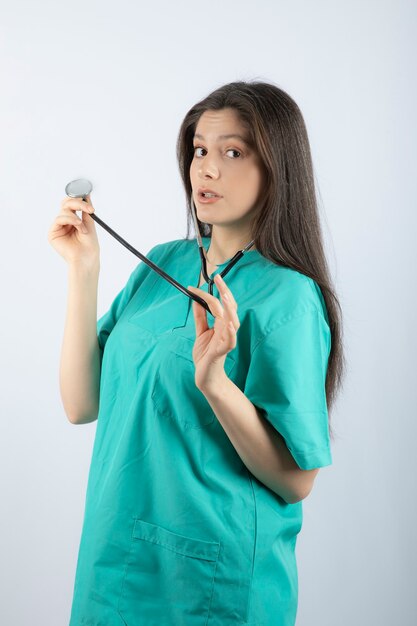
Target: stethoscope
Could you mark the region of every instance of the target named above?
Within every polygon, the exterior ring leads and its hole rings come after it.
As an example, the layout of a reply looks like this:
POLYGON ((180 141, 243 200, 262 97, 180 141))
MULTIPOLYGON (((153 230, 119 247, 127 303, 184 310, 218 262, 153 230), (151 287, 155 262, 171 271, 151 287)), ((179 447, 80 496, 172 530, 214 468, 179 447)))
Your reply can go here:
MULTIPOLYGON (((166 273, 149 259, 138 251, 113 230, 93 212, 89 214, 91 218, 106 230, 122 244, 145 263, 180 291, 203 306, 211 315, 213 315, 206 301, 198 295, 191 292, 166 273)), ((201 270, 204 278, 208 285, 209 294, 213 295, 214 279, 210 278, 207 272, 207 253, 204 247, 200 233, 193 199, 191 194, 191 206, 196 235, 201 261, 201 270)), ((85 179, 77 179, 68 183, 65 188, 66 194, 70 197, 77 198, 81 198, 86 202, 86 197, 91 193, 93 186, 89 180, 85 179)), ((236 253, 221 273, 221 277, 225 276, 250 247, 255 243, 253 239, 241 250, 236 253)))

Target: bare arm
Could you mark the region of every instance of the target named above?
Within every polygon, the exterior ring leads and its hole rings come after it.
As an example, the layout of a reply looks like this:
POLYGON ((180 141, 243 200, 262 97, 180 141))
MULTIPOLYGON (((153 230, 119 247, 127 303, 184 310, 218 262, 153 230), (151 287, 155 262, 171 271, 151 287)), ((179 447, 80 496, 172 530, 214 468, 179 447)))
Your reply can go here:
POLYGON ((243 462, 256 478, 289 503, 295 503, 307 497, 310 492, 319 469, 305 470, 300 469, 288 449, 282 437, 264 417, 240 389, 224 374, 216 383, 202 390, 206 398, 230 440, 243 462))
POLYGON ((61 354, 60 371, 60 392, 65 412, 70 422, 74 424, 85 424, 96 420, 98 416, 100 379, 100 359, 97 335, 97 299, 99 268, 99 261, 90 266, 82 262, 72 262, 68 267, 68 296, 66 320, 61 354))

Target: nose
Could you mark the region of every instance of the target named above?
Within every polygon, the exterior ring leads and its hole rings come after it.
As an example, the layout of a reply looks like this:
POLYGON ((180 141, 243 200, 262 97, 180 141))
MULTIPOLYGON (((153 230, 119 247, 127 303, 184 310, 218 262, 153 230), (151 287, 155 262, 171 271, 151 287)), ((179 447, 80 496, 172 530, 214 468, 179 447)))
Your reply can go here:
POLYGON ((213 159, 209 159, 207 155, 200 163, 200 166, 198 172, 200 177, 206 178, 207 177, 214 178, 218 178, 219 174, 218 168, 213 159))

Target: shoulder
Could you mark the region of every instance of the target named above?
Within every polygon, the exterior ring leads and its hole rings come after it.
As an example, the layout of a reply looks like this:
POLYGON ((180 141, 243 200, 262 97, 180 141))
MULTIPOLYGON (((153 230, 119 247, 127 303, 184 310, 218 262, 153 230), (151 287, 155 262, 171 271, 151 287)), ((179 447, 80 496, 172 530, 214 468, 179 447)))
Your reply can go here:
POLYGON ((294 269, 278 265, 267 259, 263 259, 259 266, 259 275, 256 281, 256 299, 253 303, 253 317, 252 330, 254 335, 253 339, 255 344, 276 329, 298 319, 300 323, 308 315, 317 314, 320 318, 324 327, 328 327, 328 316, 324 298, 319 285, 310 277, 294 269))
MULTIPOLYGON (((182 248, 181 252, 183 253, 187 245, 191 244, 192 240, 182 239, 177 239, 164 242, 158 243, 151 247, 145 254, 146 257, 155 262, 163 261, 165 257, 169 257, 172 253, 176 253, 182 248)), ((139 262, 138 266, 142 265, 139 262)))
POLYGON ((149 253, 154 252, 157 256, 161 256, 181 249, 185 250, 190 247, 193 242, 195 243, 195 239, 180 238, 180 239, 169 240, 169 241, 156 244, 150 251, 149 253))
POLYGON ((274 304, 279 305, 279 309, 282 313, 281 317, 283 322, 286 317, 293 315, 297 315, 312 309, 316 309, 322 313, 325 302, 319 285, 310 277, 298 271, 291 268, 273 265, 270 275, 271 282, 274 287, 272 300, 274 304))

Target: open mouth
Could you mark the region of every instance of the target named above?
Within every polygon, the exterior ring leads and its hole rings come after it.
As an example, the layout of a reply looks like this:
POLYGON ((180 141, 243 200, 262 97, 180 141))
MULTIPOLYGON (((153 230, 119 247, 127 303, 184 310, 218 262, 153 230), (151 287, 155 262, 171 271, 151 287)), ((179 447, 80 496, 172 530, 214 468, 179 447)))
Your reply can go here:
POLYGON ((210 192, 200 192, 199 195, 200 197, 207 198, 219 198, 222 197, 218 195, 210 192))

